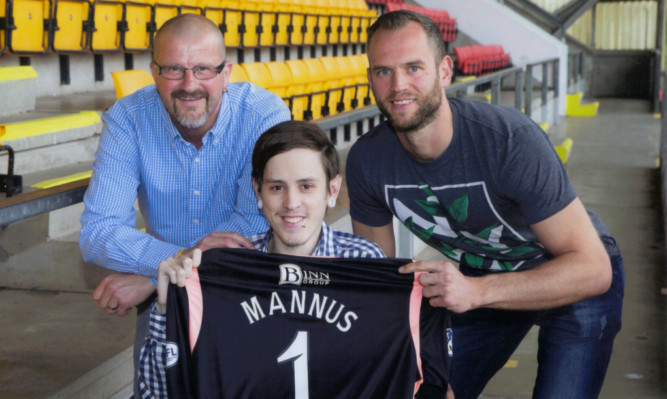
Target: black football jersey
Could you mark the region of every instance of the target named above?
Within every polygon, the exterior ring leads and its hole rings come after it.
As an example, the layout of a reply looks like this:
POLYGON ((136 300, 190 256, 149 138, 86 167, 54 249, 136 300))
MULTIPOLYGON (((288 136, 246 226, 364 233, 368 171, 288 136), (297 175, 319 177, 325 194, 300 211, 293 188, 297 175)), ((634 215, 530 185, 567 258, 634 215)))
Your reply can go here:
POLYGON ((398 267, 410 261, 405 259, 327 258, 286 256, 239 249, 215 249, 204 252, 201 265, 183 289, 170 284, 167 306, 167 340, 170 354, 166 365, 169 398, 288 398, 292 399, 373 398, 445 398, 451 352, 451 333, 448 310, 430 306, 414 274, 398 274, 398 267))

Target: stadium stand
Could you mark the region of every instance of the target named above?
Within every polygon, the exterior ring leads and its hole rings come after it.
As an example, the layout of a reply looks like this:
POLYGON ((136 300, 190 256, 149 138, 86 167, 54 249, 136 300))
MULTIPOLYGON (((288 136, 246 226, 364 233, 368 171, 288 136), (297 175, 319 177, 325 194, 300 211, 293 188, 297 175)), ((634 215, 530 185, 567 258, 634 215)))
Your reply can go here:
POLYGON ((511 66, 510 55, 504 52, 502 46, 498 45, 471 45, 467 46, 454 47, 456 68, 458 72, 464 75, 469 75, 480 76, 484 74, 494 72, 500 69, 511 66))
POLYGON ((386 10, 389 12, 402 9, 416 12, 427 16, 433 20, 438 26, 443 35, 443 40, 448 43, 454 41, 456 38, 457 29, 456 20, 451 18, 448 12, 443 10, 427 8, 412 4, 408 4, 400 2, 393 2, 387 1, 385 4, 386 10))
POLYGON ((0 90, 3 94, 0 98, 0 116, 4 116, 26 112, 34 110, 35 106, 37 79, 37 74, 33 67, 29 66, 15 66, 13 67, 6 67, 0 68, 0 90))
POLYGON ((7 50, 7 42, 6 38, 7 26, 7 11, 8 5, 6 0, 0 0, 0 55, 5 54, 7 50))

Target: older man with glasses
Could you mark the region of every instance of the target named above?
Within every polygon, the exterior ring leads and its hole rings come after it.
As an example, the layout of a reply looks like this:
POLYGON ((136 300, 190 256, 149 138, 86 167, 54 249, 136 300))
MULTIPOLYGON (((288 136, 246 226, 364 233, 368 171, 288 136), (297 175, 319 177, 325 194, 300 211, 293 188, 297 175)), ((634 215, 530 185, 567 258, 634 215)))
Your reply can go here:
POLYGON ((257 137, 273 125, 291 118, 289 111, 280 98, 250 83, 229 84, 229 78, 233 65, 227 60, 223 37, 216 24, 199 15, 182 14, 166 22, 155 36, 151 69, 156 83, 120 100, 103 115, 104 125, 89 187, 84 198, 85 208, 81 221, 80 247, 85 260, 122 273, 109 275, 98 286, 92 296, 107 313, 122 316, 138 306, 137 341, 135 348, 135 366, 138 359, 138 350, 148 330, 148 312, 143 312, 143 303, 149 303, 154 292, 159 262, 179 252, 187 253, 196 247, 202 250, 219 246, 254 247, 244 236, 264 232, 269 225, 259 212, 251 183, 251 154, 257 137), (133 205, 137 201, 146 226, 146 233, 135 228, 136 213, 133 205))

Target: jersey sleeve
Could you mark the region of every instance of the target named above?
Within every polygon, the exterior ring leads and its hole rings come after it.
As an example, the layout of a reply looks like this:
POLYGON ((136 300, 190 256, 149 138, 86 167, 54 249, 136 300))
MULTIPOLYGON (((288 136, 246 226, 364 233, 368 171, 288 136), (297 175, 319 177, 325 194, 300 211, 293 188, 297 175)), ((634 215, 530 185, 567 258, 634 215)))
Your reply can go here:
POLYGON ((576 198, 576 193, 562 164, 547 136, 536 124, 532 123, 521 127, 512 132, 504 165, 500 168, 499 189, 503 191, 506 197, 517 203, 524 218, 530 224, 535 224, 555 214, 564 208, 576 198))
MULTIPOLYGON (((384 226, 390 223, 393 215, 387 206, 382 196, 382 183, 377 177, 381 171, 379 165, 370 157, 366 147, 368 147, 367 142, 363 140, 359 140, 350 150, 346 163, 346 181, 350 203, 350 214, 352 219, 356 221, 372 227, 377 227, 384 226)), ((375 151, 376 155, 381 151, 375 151)))

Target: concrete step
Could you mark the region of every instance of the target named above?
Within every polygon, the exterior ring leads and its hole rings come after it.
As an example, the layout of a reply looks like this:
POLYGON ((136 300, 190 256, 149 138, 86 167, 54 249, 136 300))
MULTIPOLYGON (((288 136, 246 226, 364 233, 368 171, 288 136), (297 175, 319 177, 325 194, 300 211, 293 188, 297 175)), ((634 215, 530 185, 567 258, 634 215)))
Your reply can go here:
POLYGON ((0 116, 11 115, 31 111, 35 109, 37 90, 37 72, 30 66, 14 66, 10 67, 0 67, 0 92, 2 92, 2 96, 0 96, 0 116))

